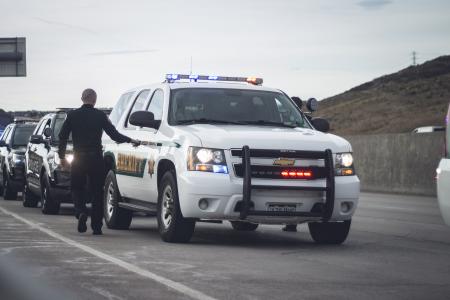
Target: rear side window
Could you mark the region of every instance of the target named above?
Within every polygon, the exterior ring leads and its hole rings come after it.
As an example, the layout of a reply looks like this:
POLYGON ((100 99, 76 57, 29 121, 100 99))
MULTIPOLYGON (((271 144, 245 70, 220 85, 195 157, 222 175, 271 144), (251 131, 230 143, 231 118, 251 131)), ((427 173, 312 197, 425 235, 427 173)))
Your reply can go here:
POLYGON ((129 113, 127 118, 126 127, 133 128, 135 128, 135 126, 129 124, 129 117, 133 112, 138 111, 144 110, 144 106, 148 98, 150 91, 150 90, 146 89, 148 90, 142 90, 137 97, 130 112, 129 113))
POLYGON ((152 112, 154 115, 155 120, 160 120, 162 119, 162 115, 164 98, 164 94, 162 90, 159 89, 154 92, 149 105, 147 109, 147 111, 152 112))
POLYGON ((133 92, 129 92, 122 95, 119 99, 117 103, 114 107, 109 116, 109 118, 114 126, 116 126, 120 118, 125 111, 132 98, 133 92))

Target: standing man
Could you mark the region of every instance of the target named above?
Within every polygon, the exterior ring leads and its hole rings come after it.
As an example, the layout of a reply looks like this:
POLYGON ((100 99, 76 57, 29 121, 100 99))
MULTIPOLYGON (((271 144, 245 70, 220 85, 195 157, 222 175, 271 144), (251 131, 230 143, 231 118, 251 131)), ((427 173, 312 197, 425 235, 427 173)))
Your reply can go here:
POLYGON ((84 190, 87 182, 87 178, 89 178, 89 192, 91 196, 92 202, 91 227, 94 235, 102 235, 103 201, 103 187, 105 174, 101 140, 104 130, 116 143, 123 143, 125 142, 132 143, 134 147, 139 145, 140 141, 132 139, 119 133, 109 120, 105 113, 94 108, 97 97, 96 92, 92 89, 87 89, 83 91, 81 99, 84 104, 79 108, 69 112, 59 134, 59 149, 58 153, 62 163, 63 167, 69 168, 69 165, 65 159, 66 146, 70 133, 72 133, 73 146, 74 152, 74 159, 71 166, 71 186, 72 198, 75 206, 76 216, 78 220, 78 232, 82 233, 87 231, 86 221, 88 217, 84 190))

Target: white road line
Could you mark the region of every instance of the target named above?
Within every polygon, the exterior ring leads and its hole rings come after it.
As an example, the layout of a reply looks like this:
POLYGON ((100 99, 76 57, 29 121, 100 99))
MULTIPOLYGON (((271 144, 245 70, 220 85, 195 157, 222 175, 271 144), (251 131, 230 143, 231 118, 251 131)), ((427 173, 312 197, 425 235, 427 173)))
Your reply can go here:
POLYGON ((193 289, 183 284, 164 277, 126 262, 122 260, 102 252, 71 239, 65 237, 49 229, 45 228, 14 213, 0 206, 0 210, 4 213, 11 216, 24 223, 50 236, 63 242, 104 260, 108 261, 129 271, 157 282, 170 288, 194 299, 203 300, 218 300, 199 291, 193 289))

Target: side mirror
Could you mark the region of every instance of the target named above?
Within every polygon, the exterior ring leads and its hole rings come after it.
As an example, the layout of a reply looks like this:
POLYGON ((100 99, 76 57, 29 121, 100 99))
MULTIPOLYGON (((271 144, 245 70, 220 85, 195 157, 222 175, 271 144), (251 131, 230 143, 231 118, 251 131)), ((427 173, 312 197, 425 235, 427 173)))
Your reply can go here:
POLYGON ((129 123, 136 126, 143 127, 158 129, 161 123, 161 121, 157 120, 154 119, 154 115, 152 112, 146 111, 137 111, 133 113, 132 113, 129 118, 129 123))
POLYGON ((317 111, 318 107, 318 101, 314 98, 310 98, 309 100, 308 98, 307 104, 306 104, 309 111, 312 112, 317 111))
POLYGON ((4 140, 0 140, 0 147, 4 147, 7 146, 4 140))
POLYGON ((42 136, 40 135, 31 135, 30 138, 30 143, 35 144, 39 144, 44 143, 44 140, 42 136))
POLYGON ((311 120, 311 122, 314 128, 317 130, 325 133, 329 131, 330 130, 330 126, 329 122, 325 119, 321 118, 315 118, 311 120))
POLYGON ((302 99, 296 96, 294 96, 291 98, 298 107, 300 109, 302 109, 303 103, 303 101, 301 100, 302 99))
POLYGON ((49 127, 48 127, 44 129, 43 134, 46 138, 50 138, 52 135, 52 129, 49 127))

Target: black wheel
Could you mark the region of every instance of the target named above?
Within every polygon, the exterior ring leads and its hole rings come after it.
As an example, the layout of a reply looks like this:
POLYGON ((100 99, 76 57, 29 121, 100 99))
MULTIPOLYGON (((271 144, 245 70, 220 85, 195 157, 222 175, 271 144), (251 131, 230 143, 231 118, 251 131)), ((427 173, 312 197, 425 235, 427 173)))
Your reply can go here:
POLYGON ((39 200, 39 198, 30 191, 27 183, 25 183, 24 188, 24 190, 22 194, 22 202, 24 207, 37 207, 39 200))
POLYGON ((10 186, 9 177, 8 173, 4 169, 3 176, 3 196, 4 200, 16 200, 17 198, 18 192, 15 190, 10 186))
POLYGON ((108 228, 113 229, 120 229, 124 230, 129 228, 132 221, 133 212, 124 208, 120 208, 117 204, 120 200, 121 196, 117 186, 115 175, 113 171, 109 171, 106 178, 105 182, 104 191, 104 216, 105 222, 108 228))
POLYGON ((177 243, 188 242, 192 237, 195 227, 195 221, 183 217, 181 212, 178 195, 177 185, 174 173, 168 170, 162 177, 158 190, 159 190, 158 197, 158 210, 157 215, 158 227, 161 238, 166 242, 177 243))
POLYGON ((310 234, 312 238, 316 243, 325 244, 342 244, 346 239, 350 230, 351 224, 351 220, 347 220, 342 222, 317 222, 308 223, 310 234))
POLYGON ((258 228, 259 224, 252 223, 248 222, 240 221, 230 221, 231 224, 233 229, 239 231, 254 231, 258 228))
POLYGON ((41 181, 41 203, 42 213, 45 214, 51 215, 55 215, 59 213, 60 206, 60 202, 52 195, 51 190, 49 179, 47 174, 44 171, 41 181))

